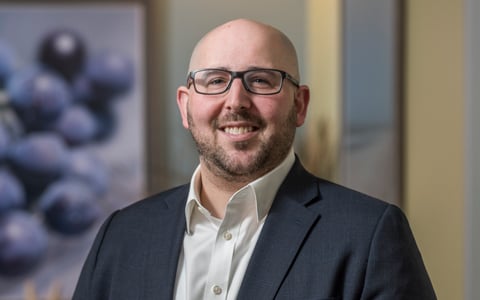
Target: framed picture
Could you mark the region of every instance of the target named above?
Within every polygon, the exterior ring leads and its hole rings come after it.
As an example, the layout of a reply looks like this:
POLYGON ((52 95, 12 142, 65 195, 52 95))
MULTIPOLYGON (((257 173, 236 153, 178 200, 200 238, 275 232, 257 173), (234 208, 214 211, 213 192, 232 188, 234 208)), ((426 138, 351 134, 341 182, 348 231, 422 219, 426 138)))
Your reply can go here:
POLYGON ((25 299, 34 294, 39 299, 54 297, 58 299, 70 299, 82 265, 100 224, 113 211, 143 197, 147 191, 147 149, 146 142, 147 122, 146 43, 146 1, 103 1, 88 2, 53 1, 44 3, 40 1, 26 2, 18 1, 14 3, 0 2, 0 299, 25 299))

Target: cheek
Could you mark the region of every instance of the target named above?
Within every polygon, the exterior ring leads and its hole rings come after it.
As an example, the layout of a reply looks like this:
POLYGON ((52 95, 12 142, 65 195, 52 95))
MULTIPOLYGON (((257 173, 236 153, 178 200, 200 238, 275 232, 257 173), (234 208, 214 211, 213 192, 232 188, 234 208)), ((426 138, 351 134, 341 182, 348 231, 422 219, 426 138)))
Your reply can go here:
POLYGON ((278 102, 274 104, 265 106, 261 112, 262 117, 268 122, 273 123, 284 126, 287 120, 291 118, 292 110, 295 112, 296 111, 293 103, 284 101, 282 102, 278 102))
POLYGON ((273 121, 277 119, 281 119, 284 114, 284 111, 286 108, 287 103, 284 100, 282 103, 281 99, 269 98, 261 99, 255 103, 251 109, 252 113, 257 114, 267 121, 273 121))
POLYGON ((194 123, 196 127, 200 126, 211 125, 216 119, 218 115, 220 110, 219 105, 215 105, 215 103, 210 103, 203 101, 191 101, 187 107, 188 123, 190 124, 190 128, 194 123))

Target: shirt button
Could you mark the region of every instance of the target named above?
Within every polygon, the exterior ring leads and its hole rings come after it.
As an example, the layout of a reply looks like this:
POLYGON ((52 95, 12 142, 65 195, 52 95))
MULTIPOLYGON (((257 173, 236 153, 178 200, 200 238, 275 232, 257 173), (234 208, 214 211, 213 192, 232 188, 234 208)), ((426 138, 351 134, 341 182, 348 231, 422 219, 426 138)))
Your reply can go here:
POLYGON ((224 233, 223 236, 226 241, 227 239, 227 241, 232 239, 232 235, 231 233, 227 231, 227 232, 224 233))
POLYGON ((212 288, 212 292, 216 295, 220 295, 222 292, 222 288, 220 286, 216 285, 215 284, 212 288))

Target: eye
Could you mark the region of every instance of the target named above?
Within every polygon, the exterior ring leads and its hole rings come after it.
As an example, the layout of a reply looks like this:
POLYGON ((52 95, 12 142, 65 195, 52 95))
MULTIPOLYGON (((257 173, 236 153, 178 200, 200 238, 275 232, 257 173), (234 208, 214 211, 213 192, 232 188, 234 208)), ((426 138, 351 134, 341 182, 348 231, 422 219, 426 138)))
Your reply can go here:
POLYGON ((270 79, 261 77, 255 77, 257 78, 253 78, 250 80, 251 84, 258 85, 271 85, 270 79))
POLYGON ((223 87, 228 84, 228 83, 230 79, 230 73, 219 70, 205 70, 199 74, 201 79, 202 84, 206 87, 223 87))
POLYGON ((224 77, 209 77, 207 81, 206 79, 206 84, 207 86, 211 86, 222 85, 223 86, 228 83, 228 79, 224 77))
POLYGON ((275 72, 267 71, 253 71, 246 76, 246 80, 248 83, 250 87, 263 89, 276 87, 278 84, 279 79, 276 73, 275 72))

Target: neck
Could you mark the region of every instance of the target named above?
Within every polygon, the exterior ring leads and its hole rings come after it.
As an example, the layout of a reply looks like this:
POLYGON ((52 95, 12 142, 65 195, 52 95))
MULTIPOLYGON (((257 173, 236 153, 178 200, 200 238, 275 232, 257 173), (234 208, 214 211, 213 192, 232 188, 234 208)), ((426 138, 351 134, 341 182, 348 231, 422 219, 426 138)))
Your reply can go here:
POLYGON ((231 196, 240 189, 249 183, 248 182, 229 180, 214 174, 202 163, 200 171, 201 176, 200 189, 200 200, 202 204, 214 217, 222 219, 224 218, 226 207, 231 196))

